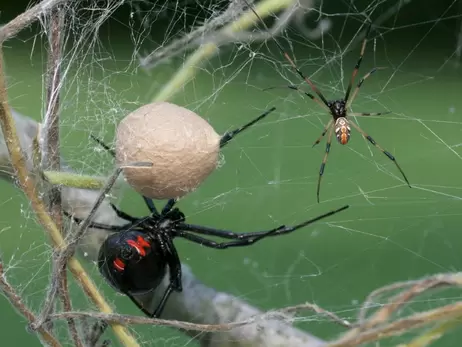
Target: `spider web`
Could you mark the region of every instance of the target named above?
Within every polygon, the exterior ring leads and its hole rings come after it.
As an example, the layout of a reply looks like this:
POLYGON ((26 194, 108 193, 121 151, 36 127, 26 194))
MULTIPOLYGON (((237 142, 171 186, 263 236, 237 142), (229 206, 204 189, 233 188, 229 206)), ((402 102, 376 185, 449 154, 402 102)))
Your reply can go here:
MULTIPOLYGON (((260 24, 235 43, 221 46, 220 54, 202 65, 196 77, 171 99, 205 117, 219 133, 235 128, 274 105, 277 111, 232 141, 222 153, 222 166, 196 191, 178 203, 190 223, 238 231, 266 230, 281 224, 292 225, 348 203, 350 210, 287 236, 272 238, 254 246, 222 251, 208 249, 179 240, 175 242, 182 259, 204 284, 233 294, 264 310, 311 301, 348 319, 353 318, 368 292, 385 284, 462 268, 459 231, 462 218, 461 156, 462 104, 460 93, 462 86, 460 30, 461 14, 460 1, 427 2, 424 6, 415 1, 374 0, 370 1, 317 2, 314 10, 298 18, 278 36, 278 41, 328 99, 342 99, 358 56, 366 17, 377 23, 371 34, 357 80, 374 66, 387 67, 366 80, 352 106, 354 112, 392 111, 390 115, 351 118, 395 157, 413 185, 409 190, 393 163, 352 129, 350 144, 342 147, 334 138, 321 185, 321 204, 315 202, 319 169, 325 150, 325 138, 316 148, 310 148, 330 118, 322 108, 305 96, 287 88, 261 91, 268 86, 300 85, 306 92, 313 92, 298 78, 272 41, 256 40, 265 28, 260 24), (327 19, 331 25, 328 31, 319 31, 316 25, 327 19)), ((83 2, 81 6, 67 6, 62 98, 62 155, 75 172, 105 176, 113 169, 112 157, 90 140, 90 133, 111 144, 118 121, 131 111, 148 102, 186 61, 197 41, 215 38, 210 30, 196 37, 188 50, 167 51, 172 56, 153 67, 144 64, 149 52, 162 52, 176 40, 206 26, 225 12, 229 1, 131 1, 83 2)), ((8 263, 8 275, 32 308, 38 310, 46 291, 51 251, 23 195, 2 182, 1 252, 3 260, 8 263)), ((10 101, 15 110, 39 120, 43 114, 43 73, 46 62, 45 20, 8 44, 6 56, 10 101)), ((148 345, 179 346, 195 344, 170 328, 145 327, 134 329, 139 341, 148 345)), ((305 314, 296 325, 325 339, 343 331, 322 317, 305 314)), ((139 196, 127 187, 112 196, 126 212, 140 217, 148 212, 139 196)), ((4 301, 1 311, 11 318, 3 339, 17 341, 17 333, 30 345, 39 345, 33 337, 23 336, 23 325, 4 301)), ((458 299, 459 294, 445 294, 417 301, 408 310, 429 309, 458 299)), ((139 313, 128 300, 109 289, 101 279, 100 284, 120 312, 139 313)), ((444 337, 437 346, 454 346, 461 333, 444 337)), ((1 16, 2 23, 26 7, 18 6, 1 16)), ((96 267, 88 267, 98 279, 96 267)))

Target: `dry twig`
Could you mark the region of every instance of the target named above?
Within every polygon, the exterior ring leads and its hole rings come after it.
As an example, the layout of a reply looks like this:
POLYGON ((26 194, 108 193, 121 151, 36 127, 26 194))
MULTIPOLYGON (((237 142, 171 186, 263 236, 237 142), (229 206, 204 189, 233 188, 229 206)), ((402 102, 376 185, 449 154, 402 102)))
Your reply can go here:
MULTIPOLYGON (((0 284, 1 290, 5 296, 9 301, 30 323, 35 323, 36 319, 33 313, 27 308, 23 302, 21 297, 16 293, 15 289, 11 286, 7 280, 2 261, 0 261, 0 284)), ((38 329, 37 331, 43 341, 49 345, 55 347, 61 347, 61 345, 53 334, 42 327, 43 328, 38 329)))
MULTIPOLYGON (((60 68, 62 57, 62 39, 65 28, 65 11, 59 6, 50 11, 50 24, 47 31, 49 40, 46 86, 46 105, 43 130, 42 132, 41 160, 40 170, 52 170, 61 171, 60 158, 60 122, 59 107, 60 91, 62 83, 60 73, 60 68)), ((48 191, 45 195, 48 201, 48 208, 50 215, 56 224, 61 233, 63 229, 61 197, 61 187, 49 185, 48 191)), ((69 294, 67 280, 67 270, 64 266, 60 272, 62 275, 59 291, 63 307, 67 311, 72 310, 72 306, 69 294)), ((82 343, 80 339, 74 319, 67 319, 69 331, 76 347, 83 347, 82 343)))
POLYGON ((19 15, 14 19, 0 28, 0 45, 2 45, 5 41, 10 39, 17 35, 21 31, 30 25, 34 22, 41 16, 45 15, 58 6, 65 3, 69 4, 75 0, 43 0, 36 5, 30 8, 23 13, 19 15))

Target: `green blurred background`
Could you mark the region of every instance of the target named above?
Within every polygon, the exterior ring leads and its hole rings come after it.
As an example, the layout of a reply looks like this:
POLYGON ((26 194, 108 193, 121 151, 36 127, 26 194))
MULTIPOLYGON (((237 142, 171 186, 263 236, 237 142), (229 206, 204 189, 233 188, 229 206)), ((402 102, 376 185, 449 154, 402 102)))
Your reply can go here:
MULTIPOLYGON (((224 163, 199 189, 181 202, 180 206, 190 222, 240 231, 262 230, 282 223, 290 225, 348 203, 352 207, 340 215, 289 236, 271 239, 251 247, 224 251, 201 248, 180 240, 176 242, 183 261, 191 266, 198 278, 211 287, 231 293, 264 310, 310 301, 350 319, 354 317, 365 296, 375 288, 391 283, 449 271, 460 271, 462 264, 461 248, 462 196, 462 68, 457 65, 455 54, 461 11, 457 1, 411 1, 372 34, 375 40, 369 41, 360 76, 376 65, 387 67, 366 81, 353 107, 355 112, 394 111, 390 115, 357 119, 359 125, 395 156, 414 187, 407 188, 392 162, 367 144, 354 129, 348 147, 334 141, 321 188, 321 204, 316 203, 316 185, 325 143, 312 150, 312 144, 329 118, 315 103, 287 89, 262 93, 263 87, 299 82, 273 44, 226 46, 172 101, 197 111, 221 133, 242 124, 272 105, 279 109, 267 119, 235 140, 223 151, 224 163)), ((184 13, 171 8, 168 16, 156 16, 160 2, 150 7, 145 4, 138 7, 123 6, 99 31, 97 38, 89 36, 88 45, 92 49, 65 58, 71 65, 63 95, 62 152, 68 162, 79 172, 90 174, 107 174, 112 166, 111 158, 92 143, 88 136, 93 133, 111 142, 117 122, 129 111, 150 100, 187 58, 187 52, 147 73, 138 67, 134 50, 141 54, 166 44, 192 24, 211 14, 197 6, 189 7, 184 13), (152 20, 151 33, 140 26, 139 18, 152 20)), ((340 2, 322 7, 323 14, 332 14, 333 29, 321 39, 309 41, 292 28, 280 40, 329 99, 342 97, 359 52, 359 45, 346 49, 364 20, 358 13, 375 5, 370 1, 340 2)), ((46 291, 50 261, 50 248, 23 195, 6 183, 0 182, 2 194, 0 217, 0 241, 2 257, 9 267, 8 276, 33 310, 38 310, 46 291)), ((42 113, 42 77, 47 55, 40 27, 32 27, 7 44, 5 51, 11 105, 20 112, 39 120, 42 113)), ((39 345, 36 338, 25 331, 25 323, 4 299, 0 302, 2 345, 39 345)), ((134 329, 143 344, 161 346, 183 346, 190 340, 174 330, 155 327, 134 329)), ((297 325, 323 338, 332 338, 342 330, 322 317, 307 315, 297 325)), ((420 299, 405 313, 431 308, 460 299, 458 292, 445 293, 420 299)), ((104 285, 91 263, 87 265, 119 312, 139 314, 129 301, 104 285)), ((123 210, 134 215, 144 215, 147 210, 136 193, 126 188, 120 202, 123 210)), ((16 1, 0 7, 2 24, 24 10, 28 1, 16 1)), ((453 333, 437 342, 436 346, 459 346, 462 334, 453 333)), ((375 10, 371 18, 377 18, 400 1, 384 1, 375 10)), ((87 301, 75 290, 75 307, 84 309, 87 301)), ((311 28, 317 15, 313 13, 305 20, 311 28)), ((380 346, 394 345, 402 340, 395 339, 380 346)), ((71 25, 76 29, 81 23, 75 21, 71 25)))

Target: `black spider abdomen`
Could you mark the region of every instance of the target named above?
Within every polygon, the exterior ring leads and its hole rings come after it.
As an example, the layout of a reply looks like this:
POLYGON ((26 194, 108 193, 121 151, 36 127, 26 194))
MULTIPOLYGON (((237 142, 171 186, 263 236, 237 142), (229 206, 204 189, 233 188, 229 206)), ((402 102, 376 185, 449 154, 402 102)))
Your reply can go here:
POLYGON ((146 293, 157 288, 163 279, 166 273, 167 264, 158 243, 148 241, 145 233, 137 231, 125 231, 127 232, 117 233, 110 236, 105 240, 100 249, 98 261, 98 266, 101 273, 109 283, 115 289, 121 292, 128 292, 136 294, 146 293))

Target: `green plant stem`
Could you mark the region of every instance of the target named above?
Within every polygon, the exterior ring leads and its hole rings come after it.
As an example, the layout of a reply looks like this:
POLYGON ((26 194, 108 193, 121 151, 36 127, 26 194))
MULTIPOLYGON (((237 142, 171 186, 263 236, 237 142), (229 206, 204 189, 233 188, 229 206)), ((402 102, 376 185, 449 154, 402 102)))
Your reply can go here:
MULTIPOLYGON (((187 60, 179 71, 169 81, 153 99, 153 102, 165 101, 171 98, 175 93, 179 91, 194 77, 201 66, 204 63, 218 52, 219 48, 219 44, 212 42, 204 44, 195 51, 187 60)), ((237 20, 225 26, 221 31, 222 34, 231 37, 236 33, 247 29, 258 22, 258 19, 252 11, 248 11, 240 16, 237 20)), ((255 10, 260 17, 264 18, 271 14, 286 8, 293 4, 295 0, 267 0, 259 3, 255 6, 255 10)))
POLYGON ((75 188, 83 189, 98 190, 102 189, 105 183, 106 179, 101 177, 96 177, 88 175, 81 175, 68 172, 48 171, 44 171, 43 174, 46 180, 50 183, 54 185, 58 185, 75 188))

